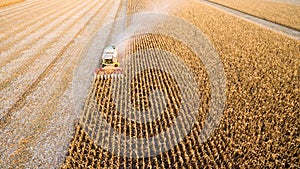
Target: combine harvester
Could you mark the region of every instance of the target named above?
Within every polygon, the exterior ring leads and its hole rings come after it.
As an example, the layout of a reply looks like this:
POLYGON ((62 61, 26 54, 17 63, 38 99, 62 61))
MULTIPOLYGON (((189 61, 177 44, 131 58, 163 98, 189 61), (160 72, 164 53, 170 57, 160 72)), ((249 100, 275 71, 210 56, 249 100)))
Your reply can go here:
POLYGON ((114 46, 110 46, 105 48, 102 57, 102 66, 101 68, 97 68, 95 71, 96 78, 98 77, 106 79, 107 78, 113 78, 122 76, 123 72, 123 70, 124 69, 120 68, 120 63, 118 60, 118 52, 116 47, 114 46))

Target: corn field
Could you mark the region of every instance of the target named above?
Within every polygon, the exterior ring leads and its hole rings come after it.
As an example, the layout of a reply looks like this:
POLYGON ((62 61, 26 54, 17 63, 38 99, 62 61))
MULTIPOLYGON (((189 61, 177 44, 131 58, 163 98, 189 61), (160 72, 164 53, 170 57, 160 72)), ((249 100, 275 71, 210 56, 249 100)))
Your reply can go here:
MULTIPOLYGON (((291 38, 211 7, 197 0, 180 1, 146 0, 114 0, 110 1, 90 0, 51 1, 45 0, 28 0, 0 7, 0 152, 0 168, 179 168, 299 168, 299 89, 300 41, 291 38), (191 47, 175 38, 153 32, 134 35, 129 40, 120 56, 121 67, 125 70, 116 76, 104 78, 96 74, 90 83, 87 81, 89 87, 80 111, 75 110, 73 91, 72 84, 75 70, 86 56, 84 52, 95 33, 107 24, 124 15, 128 17, 141 12, 155 12, 177 17, 190 23, 204 34, 222 62, 226 79, 226 100, 220 121, 215 129, 210 133, 203 133, 214 95, 208 68, 191 47), (202 134, 207 135, 207 140, 201 141, 202 134), (196 116, 192 117, 188 112, 195 112, 196 116), (163 139, 155 140, 156 135, 163 139), (180 133, 185 133, 184 137, 180 137, 180 133)), ((166 22, 155 26, 168 29, 170 24, 177 26, 179 35, 191 35, 195 34, 184 26, 166 22)), ((99 56, 85 67, 89 75, 93 76, 93 69, 100 66, 101 49, 94 49, 99 56)), ((283 19, 270 11, 265 11, 264 16, 271 18, 270 20, 284 24, 283 19)), ((102 35, 104 45, 116 33, 113 24, 110 32, 102 35)), ((297 28, 298 17, 292 21, 286 20, 286 25, 297 28)), ((125 25, 128 29, 135 21, 127 19, 125 25)), ((289 8, 281 8, 285 13, 289 13, 289 8)), ((257 1, 266 4, 265 0, 257 1)))

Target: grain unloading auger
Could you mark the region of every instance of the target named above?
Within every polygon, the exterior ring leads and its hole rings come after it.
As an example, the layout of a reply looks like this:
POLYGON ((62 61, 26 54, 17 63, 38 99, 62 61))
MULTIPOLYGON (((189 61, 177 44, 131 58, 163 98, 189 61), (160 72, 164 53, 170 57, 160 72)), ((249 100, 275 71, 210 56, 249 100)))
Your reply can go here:
POLYGON ((95 70, 95 73, 96 77, 105 78, 116 78, 122 76, 123 72, 123 70, 124 69, 120 68, 120 64, 118 60, 118 54, 117 50, 115 46, 110 46, 106 48, 105 47, 102 57, 102 67, 95 70))

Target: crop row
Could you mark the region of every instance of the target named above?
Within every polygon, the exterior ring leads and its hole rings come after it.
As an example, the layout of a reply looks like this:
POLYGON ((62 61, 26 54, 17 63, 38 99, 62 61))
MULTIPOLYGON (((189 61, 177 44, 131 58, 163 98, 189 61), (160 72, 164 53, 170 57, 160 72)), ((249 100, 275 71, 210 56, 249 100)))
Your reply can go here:
MULTIPOLYGON (((116 136, 112 135, 106 131, 101 130, 101 122, 97 121, 100 112, 102 116, 117 133, 123 133, 129 137, 140 138, 150 138, 163 132, 173 125, 174 119, 178 116, 178 112, 181 106, 181 91, 175 80, 168 74, 160 70, 150 69, 139 71, 141 68, 149 66, 153 63, 158 62, 167 70, 171 68, 173 73, 180 73, 182 70, 173 69, 171 65, 176 65, 175 60, 166 56, 163 61, 158 59, 165 54, 157 52, 155 56, 148 55, 136 56, 128 63, 124 75, 132 77, 130 82, 129 89, 122 85, 122 79, 103 79, 99 77, 95 79, 94 86, 87 99, 84 114, 80 124, 76 131, 75 138, 71 144, 65 167, 70 165, 86 167, 91 165, 95 167, 132 167, 137 166, 141 167, 154 166, 165 168, 175 167, 180 168, 185 167, 198 168, 200 164, 216 166, 220 165, 216 163, 211 163, 211 158, 220 151, 213 141, 208 147, 201 147, 208 153, 199 154, 198 135, 199 137, 202 127, 202 123, 209 106, 207 101, 205 101, 199 110, 199 118, 193 129, 184 140, 177 145, 166 152, 159 152, 153 157, 135 159, 132 155, 123 157, 119 154, 134 153, 138 152, 125 152, 133 150, 129 147, 125 148, 118 147, 114 147, 114 153, 101 149, 99 145, 109 144, 118 141, 121 145, 123 140, 118 140, 116 136), (154 110, 158 111, 163 103, 157 100, 162 100, 158 97, 156 102, 149 102, 149 93, 159 90, 165 92, 167 105, 159 120, 155 120, 147 123, 138 123, 137 115, 131 120, 125 119, 131 113, 126 102, 120 105, 116 108, 115 101, 112 97, 112 93, 116 93, 116 98, 126 98, 134 108, 140 111, 149 110, 149 107, 156 107, 154 110), (93 149, 88 149, 78 145, 85 144, 88 139, 90 144, 86 147, 96 147, 93 149), (73 146, 77 146, 75 150, 85 153, 78 155, 74 150, 73 146), (100 154, 89 153, 93 151, 99 152, 100 154), (120 96, 123 94, 128 94, 128 97, 120 96), (81 159, 90 159, 93 163, 88 160, 81 161, 81 159), (127 93, 122 90, 130 90, 127 93)), ((157 49, 168 50, 183 58, 190 64, 197 64, 198 58, 182 44, 171 38, 159 35, 149 34, 134 37, 134 41, 129 45, 127 54, 134 53, 149 49, 157 49), (171 44, 176 44, 176 48, 168 48, 171 44)), ((203 70, 203 67, 198 67, 193 65, 194 71, 198 77, 198 83, 205 86, 202 91, 202 101, 209 99, 209 87, 207 83, 207 76, 203 70)), ((148 141, 143 147, 152 151, 144 151, 144 156, 148 156, 152 153, 156 153, 158 145, 153 145, 148 141)), ((176 128, 175 131, 185 129, 188 124, 185 117, 179 123, 181 128, 176 128)), ((179 139, 175 132, 164 136, 169 140, 174 140, 179 139)), ((219 145, 220 148, 225 145, 219 145)), ((168 142, 163 144, 169 144, 168 142)))
MULTIPOLYGON (((180 89, 172 87, 179 83, 160 71, 149 69, 143 72, 142 67, 157 61, 150 54, 145 58, 134 57, 130 63, 131 69, 123 74, 132 77, 128 87, 117 87, 122 83, 120 79, 96 79, 86 102, 85 109, 81 121, 77 127, 75 136, 71 143, 63 168, 92 166, 96 168, 125 167, 137 167, 144 168, 148 167, 165 168, 203 168, 204 166, 214 168, 250 167, 265 166, 272 168, 288 167, 290 166, 297 167, 299 138, 297 140, 299 122, 297 122, 298 105, 297 100, 297 92, 299 87, 297 65, 299 65, 299 41, 293 40, 209 7, 194 1, 189 2, 181 2, 173 14, 192 23, 205 33, 217 51, 224 65, 227 82, 227 101, 222 120, 217 128, 206 142, 202 143, 198 141, 205 118, 208 112, 210 96, 210 88, 205 68, 201 62, 186 45, 169 37, 155 34, 146 34, 134 37, 133 42, 127 47, 127 56, 148 49, 159 49, 173 53, 192 70, 198 85, 201 104, 199 110, 199 117, 193 128, 183 140, 168 151, 156 155, 150 158, 133 158, 139 152, 125 152, 132 151, 131 147, 122 148, 122 146, 112 147, 114 154, 100 146, 104 144, 111 145, 115 142, 122 144, 123 142, 116 135, 121 133, 134 138, 149 138, 163 132, 173 124, 173 120, 178 116, 178 111, 181 95, 176 95, 180 89), (162 101, 151 104, 149 95, 155 87, 162 89, 166 95, 166 102, 172 104, 160 120, 149 123, 137 123, 140 119, 128 120, 129 114, 126 104, 118 105, 115 99, 119 97, 124 98, 124 88, 128 90, 126 99, 138 110, 144 111, 156 105, 158 111, 162 101), (110 131, 105 131, 101 127, 104 123, 98 122, 99 112, 112 129, 118 131, 114 134, 110 131), (127 110, 126 116, 123 118, 120 110, 127 110), (125 157, 121 156, 121 153, 130 153, 125 157), (114 98, 113 92, 120 94, 114 98)), ((129 4, 141 3, 140 8, 132 9, 130 13, 141 10, 147 9, 148 1, 129 1, 129 4)), ((167 68, 174 64, 170 59, 158 62, 167 68)), ((142 146, 156 151, 156 146, 148 142, 142 146)), ((168 140, 176 139, 177 135, 173 132, 165 136, 168 140)), ((180 124, 183 129, 187 128, 186 120, 182 120, 180 124)), ((143 151, 145 156, 155 152, 143 151)), ((165 54, 158 52, 156 57, 165 54)), ((162 1, 156 0, 157 6, 162 1)), ((176 73, 181 70, 171 69, 176 73)))

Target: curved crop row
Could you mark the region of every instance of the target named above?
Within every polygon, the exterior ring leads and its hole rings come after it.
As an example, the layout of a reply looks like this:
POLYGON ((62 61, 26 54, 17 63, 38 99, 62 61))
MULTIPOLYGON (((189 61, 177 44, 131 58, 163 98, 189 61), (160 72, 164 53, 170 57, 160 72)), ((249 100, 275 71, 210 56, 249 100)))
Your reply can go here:
MULTIPOLYGON (((118 144, 124 144, 116 136, 104 137, 104 135, 110 136, 112 134, 101 130, 102 123, 97 120, 100 114, 117 133, 123 133, 129 137, 144 138, 148 139, 166 130, 173 124, 173 120, 177 117, 181 102, 180 96, 182 92, 173 77, 161 70, 155 69, 150 69, 142 70, 143 67, 159 62, 164 68, 170 72, 180 74, 182 70, 176 69, 176 59, 171 58, 160 51, 156 50, 157 55, 141 56, 132 57, 129 63, 126 63, 126 70, 123 76, 130 79, 128 88, 121 82, 125 79, 120 78, 116 79, 105 79, 96 77, 93 87, 86 102, 84 114, 76 133, 81 133, 81 138, 76 134, 69 151, 64 167, 69 166, 82 166, 86 167, 92 165, 94 167, 128 167, 141 166, 139 167, 154 166, 168 168, 172 166, 180 167, 184 167, 184 161, 191 161, 192 157, 185 152, 189 152, 196 156, 195 146, 191 146, 191 142, 197 143, 197 135, 194 133, 200 133, 202 127, 198 125, 193 129, 194 132, 188 135, 189 139, 182 142, 179 145, 164 153, 157 152, 157 147, 149 142, 142 146, 152 151, 143 152, 144 156, 151 156, 151 153, 159 154, 151 158, 146 158, 136 159, 130 156, 125 158, 119 155, 131 150, 130 147, 125 148, 117 147, 113 147, 114 154, 113 154, 96 146, 102 145, 106 143, 119 142, 118 144), (141 113, 152 108, 158 112, 162 104, 166 104, 164 111, 160 116, 160 120, 153 120, 152 122, 142 123, 136 122, 146 120, 134 115, 132 118, 137 120, 129 120, 125 118, 131 113, 128 106, 131 105, 141 113), (150 102, 150 94, 154 91, 160 91, 164 93, 166 97, 162 98, 158 97, 156 102, 150 102), (88 148, 94 146, 94 149, 89 149, 85 146, 77 146, 83 154, 79 155, 73 151, 75 146, 85 142, 89 140, 88 148), (123 98, 131 103, 123 102, 117 105, 114 99, 123 98), (84 158, 91 159, 92 163, 87 160, 80 161, 84 158), (91 151, 101 153, 96 156, 91 151), (131 91, 129 93, 123 90, 131 91)), ((199 58, 192 53, 182 44, 171 38, 159 35, 151 34, 146 34, 134 37, 133 42, 128 45, 126 57, 132 54, 148 49, 159 49, 168 51, 173 53, 188 64, 198 64, 199 58), (177 48, 167 48, 172 45, 176 44, 177 48)), ((206 94, 202 93, 204 101, 209 98, 209 87, 207 83, 207 76, 203 68, 190 65, 197 77, 198 83, 206 86, 202 91, 206 91, 206 94)), ((209 105, 201 105, 199 124, 205 117, 205 110, 207 111, 209 105)), ((187 123, 184 116, 179 124, 182 128, 174 128, 177 133, 184 128, 187 123)), ((172 132, 166 135, 166 139, 171 140, 177 139, 177 134, 172 132)), ((194 161, 194 167, 197 167, 197 161, 194 161)), ((147 118, 152 119, 151 114, 147 118)), ((200 155, 195 158, 199 159, 200 155)))

